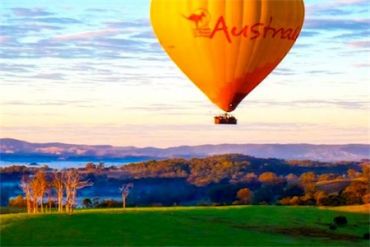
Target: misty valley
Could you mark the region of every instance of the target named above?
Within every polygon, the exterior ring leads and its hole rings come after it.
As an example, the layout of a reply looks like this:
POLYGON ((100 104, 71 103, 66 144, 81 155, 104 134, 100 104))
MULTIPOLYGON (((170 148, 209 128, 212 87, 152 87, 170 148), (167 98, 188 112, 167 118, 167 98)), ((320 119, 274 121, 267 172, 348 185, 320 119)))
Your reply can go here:
MULTIPOLYGON (((327 162, 255 158, 250 156, 234 154, 211 156, 205 158, 154 160, 118 166, 108 166, 103 163, 86 163, 84 167, 74 168, 84 181, 88 181, 90 185, 77 190, 75 207, 122 207, 121 186, 131 183, 133 186, 127 198, 127 206, 159 206, 192 205, 272 204, 285 205, 326 205, 331 206, 361 204, 368 202, 369 198, 367 187, 369 179, 369 162, 365 160, 358 162, 327 162)), ((14 198, 23 198, 24 194, 20 185, 22 178, 26 175, 31 178, 40 170, 44 171, 46 181, 51 181, 56 169, 45 166, 39 167, 13 165, 0 168, 1 205, 20 207, 22 203, 14 198)), ((55 206, 56 192, 51 187, 49 201, 55 206)))

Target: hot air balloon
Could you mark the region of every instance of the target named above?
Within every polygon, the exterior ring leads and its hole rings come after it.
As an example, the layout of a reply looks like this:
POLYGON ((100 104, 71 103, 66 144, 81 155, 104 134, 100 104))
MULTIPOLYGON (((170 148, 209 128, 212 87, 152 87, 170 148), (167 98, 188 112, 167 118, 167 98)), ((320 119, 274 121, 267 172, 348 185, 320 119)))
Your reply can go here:
POLYGON ((161 45, 169 56, 197 87, 216 105, 226 113, 215 118, 215 123, 236 124, 236 119, 228 114, 233 111, 244 98, 271 73, 287 54, 294 44, 298 37, 302 28, 304 20, 304 5, 303 0, 151 0, 151 22, 155 33, 161 45))

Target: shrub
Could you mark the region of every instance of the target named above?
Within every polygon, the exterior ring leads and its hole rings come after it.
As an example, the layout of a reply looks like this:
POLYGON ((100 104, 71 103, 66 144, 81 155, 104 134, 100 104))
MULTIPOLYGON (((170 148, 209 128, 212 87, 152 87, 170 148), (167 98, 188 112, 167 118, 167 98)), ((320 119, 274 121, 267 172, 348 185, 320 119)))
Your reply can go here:
POLYGON ((27 204, 25 199, 24 199, 22 195, 18 195, 18 196, 9 200, 9 206, 12 207, 22 208, 26 208, 27 204))
POLYGON ((337 228, 338 227, 334 224, 330 224, 329 227, 330 230, 336 230, 337 228))
POLYGON ((93 204, 91 200, 92 199, 86 198, 84 199, 83 199, 82 203, 85 208, 91 208, 93 204))
POLYGON ((100 208, 115 208, 122 207, 122 202, 113 200, 114 199, 109 199, 101 201, 100 201, 98 205, 95 207, 100 208))
POLYGON ((346 217, 344 216, 338 216, 333 219, 335 220, 333 220, 336 225, 341 226, 346 225, 348 222, 346 217))
POLYGON ((364 235, 363 233, 363 238, 367 240, 369 240, 370 238, 370 233, 365 233, 364 235))

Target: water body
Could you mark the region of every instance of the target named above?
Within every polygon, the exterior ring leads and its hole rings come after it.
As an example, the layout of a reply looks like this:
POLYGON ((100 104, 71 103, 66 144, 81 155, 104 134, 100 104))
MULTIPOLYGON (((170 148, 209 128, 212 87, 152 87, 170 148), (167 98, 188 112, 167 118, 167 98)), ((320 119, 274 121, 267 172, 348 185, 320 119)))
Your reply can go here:
POLYGON ((48 162, 43 161, 37 162, 39 161, 33 161, 35 160, 29 162, 25 161, 10 161, 0 160, 0 167, 4 167, 16 165, 22 165, 30 167, 41 167, 46 165, 51 168, 56 169, 72 168, 76 168, 85 167, 87 163, 93 163, 97 165, 100 163, 103 163, 105 167, 114 166, 119 166, 126 165, 132 163, 136 163, 145 161, 149 160, 146 158, 129 158, 125 159, 112 161, 107 160, 107 161, 103 160, 99 161, 88 161, 90 160, 82 161, 46 161, 48 162))

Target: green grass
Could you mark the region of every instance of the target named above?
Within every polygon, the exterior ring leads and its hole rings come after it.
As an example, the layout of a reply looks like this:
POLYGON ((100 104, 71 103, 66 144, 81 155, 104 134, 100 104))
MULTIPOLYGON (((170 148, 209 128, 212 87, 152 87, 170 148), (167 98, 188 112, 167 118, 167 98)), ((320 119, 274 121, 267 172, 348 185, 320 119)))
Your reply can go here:
POLYGON ((244 206, 246 207, 186 207, 164 208, 113 209, 79 210, 73 215, 56 214, 36 215, 16 214, 0 215, 1 225, 0 231, 1 235, 0 246, 160 246, 352 246, 368 246, 369 241, 362 239, 363 234, 369 231, 369 214, 341 212, 310 207, 244 206), (329 230, 328 226, 332 221, 334 217, 342 214, 348 218, 348 225, 334 230, 329 230))

